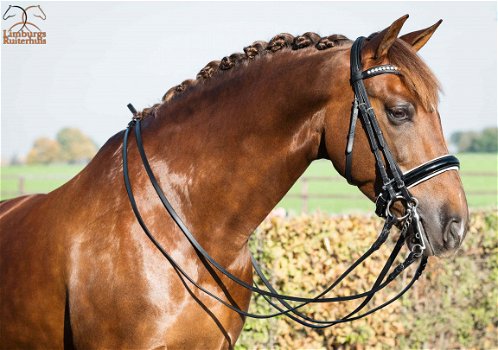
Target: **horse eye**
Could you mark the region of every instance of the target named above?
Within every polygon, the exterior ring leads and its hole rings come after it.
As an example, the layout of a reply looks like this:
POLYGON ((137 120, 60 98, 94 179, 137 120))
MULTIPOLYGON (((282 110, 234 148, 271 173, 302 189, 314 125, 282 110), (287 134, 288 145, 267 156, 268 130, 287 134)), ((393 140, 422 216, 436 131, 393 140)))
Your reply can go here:
POLYGON ((401 121, 403 120, 410 119, 411 118, 411 114, 409 106, 395 106, 397 107, 392 107, 387 110, 389 117, 397 121, 401 121))
POLYGON ((404 109, 400 108, 397 108, 391 111, 392 115, 398 119, 404 118, 406 115, 406 113, 404 109))

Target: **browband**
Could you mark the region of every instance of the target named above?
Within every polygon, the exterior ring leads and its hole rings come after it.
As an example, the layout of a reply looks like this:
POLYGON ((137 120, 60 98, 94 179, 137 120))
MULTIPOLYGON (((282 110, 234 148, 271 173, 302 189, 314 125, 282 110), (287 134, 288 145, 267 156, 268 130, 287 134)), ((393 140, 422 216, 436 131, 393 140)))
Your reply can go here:
POLYGON ((353 73, 350 80, 351 84, 352 84, 358 80, 362 80, 373 77, 377 75, 389 73, 390 74, 401 75, 399 68, 393 65, 388 64, 386 65, 382 65, 370 68, 370 69, 360 72, 353 72, 353 73))

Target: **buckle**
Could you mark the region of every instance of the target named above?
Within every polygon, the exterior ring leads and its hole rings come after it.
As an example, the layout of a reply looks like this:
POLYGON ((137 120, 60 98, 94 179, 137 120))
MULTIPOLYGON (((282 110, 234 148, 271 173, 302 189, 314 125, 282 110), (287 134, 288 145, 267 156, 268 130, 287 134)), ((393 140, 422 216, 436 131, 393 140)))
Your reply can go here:
POLYGON ((375 202, 376 209, 375 210, 376 215, 382 218, 387 218, 386 211, 388 203, 388 202, 386 198, 384 198, 383 193, 382 193, 378 195, 375 202))

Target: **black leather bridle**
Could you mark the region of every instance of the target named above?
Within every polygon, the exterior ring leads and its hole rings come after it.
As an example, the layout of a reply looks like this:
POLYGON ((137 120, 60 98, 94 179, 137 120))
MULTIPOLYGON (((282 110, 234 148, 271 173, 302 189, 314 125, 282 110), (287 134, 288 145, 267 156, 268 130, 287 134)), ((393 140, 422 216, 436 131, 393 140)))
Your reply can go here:
POLYGON ((368 250, 331 284, 315 297, 299 297, 278 293, 265 276, 257 261, 252 257, 252 264, 266 289, 262 289, 255 284, 249 284, 228 271, 209 255, 197 241, 173 208, 160 187, 151 168, 144 150, 141 135, 141 121, 132 105, 127 105, 135 116, 124 133, 123 146, 123 172, 125 186, 133 212, 144 232, 180 275, 200 290, 241 315, 254 318, 268 318, 284 314, 304 326, 315 328, 324 328, 364 317, 390 304, 402 296, 412 286, 422 273, 427 263, 427 257, 424 253, 425 245, 423 230, 417 210, 418 202, 409 192, 409 188, 447 170, 458 169, 459 163, 455 156, 448 155, 442 156, 423 164, 403 175, 384 140, 373 109, 370 104, 363 80, 381 74, 402 74, 397 68, 391 65, 378 66, 362 72, 361 49, 365 38, 361 37, 354 42, 351 51, 351 83, 355 94, 346 154, 346 177, 350 183, 352 179, 351 170, 353 144, 357 119, 360 117, 365 128, 382 182, 382 190, 376 199, 376 213, 386 220, 378 237, 368 250), (241 286, 261 296, 278 311, 267 315, 261 315, 250 313, 222 299, 197 283, 182 269, 155 238, 148 228, 139 211, 133 193, 128 170, 128 140, 131 129, 134 129, 137 147, 145 170, 163 206, 197 252, 210 264, 226 276, 241 286), (342 280, 371 255, 386 241, 394 224, 400 227, 400 233, 393 250, 370 290, 350 296, 326 297, 342 280), (311 303, 341 302, 353 300, 362 300, 354 310, 341 318, 334 320, 317 320, 302 313, 298 310, 311 303), (407 268, 418 259, 419 264, 410 282, 395 296, 384 303, 369 310, 360 315, 356 315, 366 306, 376 293, 384 288, 407 268), (409 226, 413 230, 411 250, 407 257, 392 270, 390 270, 406 240, 409 226), (398 201, 402 201, 406 210, 400 217, 391 212, 392 205, 398 201), (289 302, 297 303, 292 306, 289 302), (382 161, 383 156, 387 164, 382 161))
POLYGON ((408 204, 414 200, 408 189, 441 173, 450 170, 458 170, 460 163, 454 155, 443 155, 425 163, 403 174, 393 157, 385 141, 373 108, 370 103, 363 80, 382 74, 390 74, 401 75, 401 71, 396 67, 390 64, 373 67, 365 71, 362 70, 361 51, 365 37, 359 37, 354 43, 351 50, 351 77, 350 81, 355 95, 350 123, 350 128, 346 150, 346 177, 349 183, 352 183, 352 154, 357 120, 359 115, 364 125, 382 182, 382 190, 376 199, 376 214, 385 218, 389 203, 397 199, 402 199, 408 204), (383 154, 386 164, 382 160, 383 154))

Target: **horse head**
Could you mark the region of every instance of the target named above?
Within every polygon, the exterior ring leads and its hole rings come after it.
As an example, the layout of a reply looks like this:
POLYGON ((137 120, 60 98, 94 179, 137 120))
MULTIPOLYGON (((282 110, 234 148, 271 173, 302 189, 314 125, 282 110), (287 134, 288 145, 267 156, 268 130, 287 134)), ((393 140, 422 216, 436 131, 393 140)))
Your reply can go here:
MULTIPOLYGON (((370 78, 361 77, 369 100, 385 142, 400 173, 404 174, 420 165, 448 154, 448 150, 443 135, 438 108, 439 83, 430 70, 417 54, 430 38, 442 21, 430 27, 398 37, 399 32, 408 16, 404 16, 382 31, 371 35, 361 43, 361 62, 364 74, 372 73, 370 78)), ((356 99, 352 89, 345 86, 350 84, 353 79, 350 75, 350 60, 351 50, 346 50, 340 60, 343 72, 342 81, 333 93, 345 96, 340 107, 335 100, 329 107, 325 123, 324 143, 327 155, 341 174, 345 176, 367 196, 374 201, 385 189, 386 185, 382 178, 383 166, 390 172, 386 154, 376 160, 372 150, 379 145, 372 145, 372 135, 368 136, 369 127, 362 118, 361 123, 355 130, 350 121, 351 109, 350 101, 356 99), (346 153, 350 152, 352 161, 350 166, 346 164, 344 152, 347 147, 346 153), (354 136, 348 137, 348 129, 354 136), (347 139, 354 139, 354 144, 347 139)), ((466 233, 468 222, 468 208, 460 177, 457 171, 444 171, 417 184, 409 189, 409 193, 417 199, 418 210, 425 243, 428 247, 425 254, 434 255, 444 255, 455 251, 460 245, 466 233)), ((400 214, 404 209, 402 203, 396 203, 393 207, 393 212, 400 214)))
POLYGON ((17 13, 14 13, 14 8, 17 8, 17 6, 15 6, 9 5, 9 6, 3 15, 3 20, 8 20, 6 19, 11 18, 17 16, 17 13))
POLYGON ((36 5, 38 6, 33 6, 30 8, 36 9, 34 10, 38 12, 33 13, 33 16, 37 17, 43 20, 46 20, 46 15, 42 9, 40 5, 36 5))

